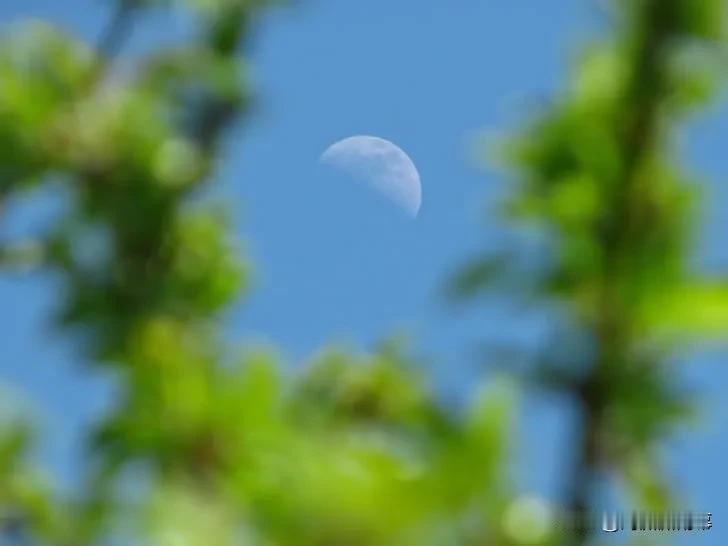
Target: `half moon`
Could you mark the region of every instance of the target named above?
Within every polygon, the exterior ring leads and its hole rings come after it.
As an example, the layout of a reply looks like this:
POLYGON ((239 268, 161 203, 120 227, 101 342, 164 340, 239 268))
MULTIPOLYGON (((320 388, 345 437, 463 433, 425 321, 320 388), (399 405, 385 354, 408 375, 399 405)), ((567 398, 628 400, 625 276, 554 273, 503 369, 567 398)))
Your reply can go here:
POLYGON ((321 156, 321 162, 341 170, 349 175, 366 183, 397 205, 413 218, 417 216, 421 206, 422 194, 420 175, 414 163, 403 150, 391 142, 378 137, 368 136, 353 136, 340 141, 329 147, 321 156))

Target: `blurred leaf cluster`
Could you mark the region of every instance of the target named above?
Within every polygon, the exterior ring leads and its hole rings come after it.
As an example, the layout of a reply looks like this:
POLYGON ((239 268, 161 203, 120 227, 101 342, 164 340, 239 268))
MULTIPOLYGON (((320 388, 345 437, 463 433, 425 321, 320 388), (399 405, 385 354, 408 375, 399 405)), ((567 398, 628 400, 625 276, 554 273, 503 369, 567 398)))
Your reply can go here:
POLYGON ((567 496, 573 509, 585 508, 594 496, 596 476, 606 470, 626 479, 642 502, 662 504, 669 501, 664 477, 659 471, 655 451, 664 435, 691 411, 690 400, 680 388, 679 372, 672 367, 674 350, 687 341, 724 335, 728 315, 727 278, 706 276, 692 266, 698 196, 696 180, 678 163, 679 128, 689 114, 709 101, 718 85, 725 52, 725 3, 719 0, 628 0, 612 3, 614 22, 612 39, 585 47, 567 89, 542 112, 537 113, 521 132, 503 143, 500 156, 514 185, 502 207, 508 222, 522 233, 539 233, 537 238, 482 257, 463 269, 453 283, 454 294, 470 298, 486 290, 507 289, 530 306, 547 308, 553 317, 553 336, 534 358, 528 374, 537 387, 555 389, 574 399, 581 410, 579 454, 567 496))

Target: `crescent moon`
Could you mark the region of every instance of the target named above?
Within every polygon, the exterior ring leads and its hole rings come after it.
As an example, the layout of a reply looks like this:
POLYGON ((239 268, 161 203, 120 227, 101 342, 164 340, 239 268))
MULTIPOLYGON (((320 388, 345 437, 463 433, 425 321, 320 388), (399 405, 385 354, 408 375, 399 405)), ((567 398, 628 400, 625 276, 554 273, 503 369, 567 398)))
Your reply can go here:
POLYGON ((414 163, 402 149, 388 140, 372 136, 353 136, 332 144, 322 155, 320 161, 366 183, 397 205, 413 218, 417 216, 421 206, 422 192, 420 175, 414 163))

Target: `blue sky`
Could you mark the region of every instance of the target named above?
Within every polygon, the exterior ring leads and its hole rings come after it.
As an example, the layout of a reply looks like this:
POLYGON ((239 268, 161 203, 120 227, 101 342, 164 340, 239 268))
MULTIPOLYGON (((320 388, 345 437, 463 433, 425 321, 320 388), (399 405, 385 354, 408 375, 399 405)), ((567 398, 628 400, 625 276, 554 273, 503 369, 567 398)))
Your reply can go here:
MULTIPOLYGON (((368 0, 308 0, 265 16, 256 34, 250 58, 258 105, 251 118, 230 133, 216 191, 230 205, 240 243, 256 264, 256 289, 231 312, 228 327, 232 340, 275 343, 290 362, 300 362, 333 341, 366 349, 393 330, 410 333, 415 351, 431 364, 444 395, 455 399, 479 372, 478 346, 489 340, 537 340, 544 324, 542 318, 517 316, 507 306, 495 303, 475 311, 451 310, 444 302, 441 288, 449 273, 475 251, 503 235, 489 207, 504 185, 497 173, 475 167, 471 146, 477 134, 509 130, 530 110, 557 91, 577 46, 601 23, 595 1, 544 0, 368 0), (320 166, 317 158, 333 142, 356 133, 376 135, 398 143, 413 159, 422 177, 423 205, 416 221, 370 190, 320 166)), ((113 394, 108 381, 77 365, 72 341, 53 333, 45 320, 57 297, 57 286, 41 275, 0 278, 2 369, 1 377, 34 397, 46 422, 41 457, 69 477, 75 473, 82 425, 107 406, 113 394)), ((679 436, 666 448, 670 466, 681 470, 676 484, 687 490, 690 506, 720 514, 727 506, 728 476, 721 471, 721 453, 728 452, 728 409, 719 397, 728 385, 728 371, 719 365, 725 353, 705 349, 684 358, 685 382, 705 390, 706 418, 700 429, 679 436)), ((691 165, 707 179, 708 211, 698 257, 706 267, 726 269, 728 249, 723 241, 728 222, 728 191, 719 187, 728 173, 724 137, 728 132, 728 109, 718 107, 695 122, 683 137, 682 148, 691 165)), ((524 487, 550 492, 558 481, 560 444, 568 439, 564 408, 552 399, 529 399, 525 403, 522 460, 524 487)), ((107 18, 104 2, 85 0, 6 0, 0 4, 0 23, 5 27, 28 15, 48 19, 90 40, 107 18)), ((185 20, 169 21, 159 14, 138 25, 126 55, 132 55, 185 31, 185 20)), ((2 232, 19 232, 42 220, 52 198, 26 199, 0 225, 2 232)), ((699 543, 720 544, 719 529, 699 543)))

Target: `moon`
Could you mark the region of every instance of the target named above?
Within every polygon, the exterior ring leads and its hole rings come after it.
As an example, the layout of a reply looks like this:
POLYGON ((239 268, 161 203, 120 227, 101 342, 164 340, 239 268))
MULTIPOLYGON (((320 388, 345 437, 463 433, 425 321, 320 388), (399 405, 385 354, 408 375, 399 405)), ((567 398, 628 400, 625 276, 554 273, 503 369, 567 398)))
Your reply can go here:
POLYGON ((330 146, 320 157, 320 161, 364 182, 394 203, 414 219, 418 214, 421 206, 422 192, 420 175, 414 163, 402 149, 390 141, 375 136, 351 136, 330 146))

